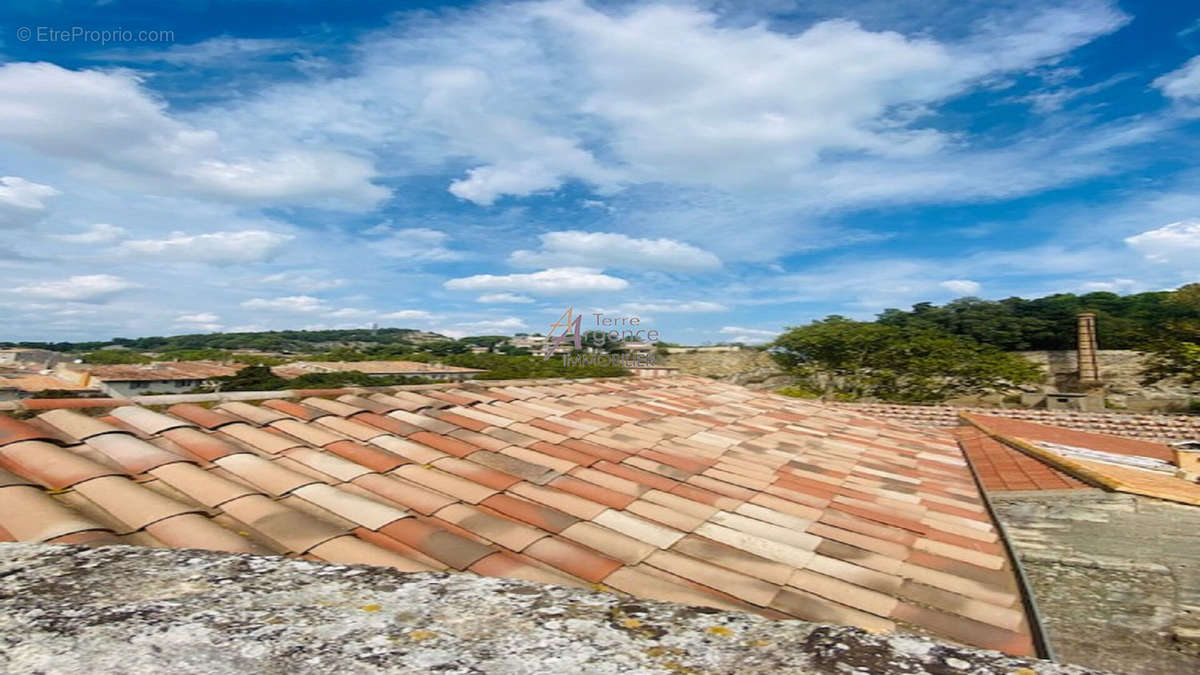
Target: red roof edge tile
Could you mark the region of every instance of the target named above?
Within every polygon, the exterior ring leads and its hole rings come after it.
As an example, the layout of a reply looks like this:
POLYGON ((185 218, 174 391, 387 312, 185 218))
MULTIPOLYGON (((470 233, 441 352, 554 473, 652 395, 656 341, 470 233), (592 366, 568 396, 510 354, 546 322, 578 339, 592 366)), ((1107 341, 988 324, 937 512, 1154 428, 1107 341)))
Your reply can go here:
POLYGON ((133 402, 125 399, 97 398, 64 398, 60 399, 27 399, 20 402, 21 406, 28 410, 82 409, 93 408, 114 408, 133 404, 133 402))

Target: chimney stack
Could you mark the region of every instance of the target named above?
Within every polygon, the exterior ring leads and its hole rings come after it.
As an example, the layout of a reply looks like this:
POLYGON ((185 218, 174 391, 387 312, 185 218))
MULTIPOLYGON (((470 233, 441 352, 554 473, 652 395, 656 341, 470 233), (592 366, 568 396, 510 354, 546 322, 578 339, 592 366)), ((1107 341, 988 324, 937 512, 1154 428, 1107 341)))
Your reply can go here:
POLYGON ((1097 353, 1095 313, 1079 313, 1078 318, 1078 349, 1077 354, 1079 383, 1085 387, 1095 385, 1100 383, 1097 353))

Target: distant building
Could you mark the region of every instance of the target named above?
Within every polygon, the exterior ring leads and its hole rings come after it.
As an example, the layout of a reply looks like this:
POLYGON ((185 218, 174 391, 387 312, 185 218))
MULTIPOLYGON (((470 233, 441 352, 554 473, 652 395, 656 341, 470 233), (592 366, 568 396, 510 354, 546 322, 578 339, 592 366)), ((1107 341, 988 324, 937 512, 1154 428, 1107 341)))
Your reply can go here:
POLYGON ((408 361, 362 361, 360 362, 296 362, 273 367, 272 372, 281 377, 292 379, 306 374, 357 371, 374 377, 397 376, 418 377, 441 381, 459 381, 473 378, 487 370, 451 366, 434 363, 423 363, 408 361))
POLYGON ((0 390, 6 389, 13 389, 11 393, 6 394, 0 391, 0 400, 12 400, 18 398, 36 398, 44 391, 77 391, 81 396, 85 396, 89 393, 97 393, 97 389, 91 386, 80 384, 77 378, 66 380, 52 375, 37 373, 5 373, 0 375, 0 390))
POLYGON ((0 350, 0 365, 28 365, 35 366, 45 369, 51 368, 59 363, 71 361, 74 357, 65 353, 42 349, 28 348, 9 348, 0 350))
POLYGON ((184 393, 203 386, 214 386, 217 382, 216 378, 234 375, 240 366, 207 361, 190 361, 186 362, 160 362, 148 364, 115 365, 65 364, 59 366, 55 374, 61 379, 75 382, 79 386, 99 389, 107 395, 120 398, 147 394, 184 393))
POLYGON ((535 336, 524 335, 511 338, 504 344, 515 348, 528 350, 534 354, 544 354, 548 344, 548 339, 544 336, 535 336))

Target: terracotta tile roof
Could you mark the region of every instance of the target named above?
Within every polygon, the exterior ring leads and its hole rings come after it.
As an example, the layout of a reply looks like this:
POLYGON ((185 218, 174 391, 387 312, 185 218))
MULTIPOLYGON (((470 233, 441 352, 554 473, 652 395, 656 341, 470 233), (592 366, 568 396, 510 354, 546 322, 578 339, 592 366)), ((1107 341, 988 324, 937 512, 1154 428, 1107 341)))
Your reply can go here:
POLYGON ((1016 449, 998 441, 973 427, 962 427, 954 431, 960 445, 972 463, 986 491, 1017 491, 1071 489, 1089 488, 1088 484, 1016 449))
POLYGON ((0 417, 0 533, 21 540, 193 547, 389 566, 406 571, 438 569, 613 589, 637 596, 755 612, 766 616, 846 623, 881 631, 916 630, 959 642, 1026 655, 1034 649, 1012 567, 954 439, 832 408, 697 378, 673 377, 557 382, 481 383, 261 402, 225 401, 211 408, 184 402, 161 412, 126 404, 94 418, 69 407, 44 411, 31 421, 0 417))
POLYGON ((1143 456, 1166 461, 1172 461, 1173 453, 1170 447, 1165 444, 1117 437, 1110 435, 1057 427, 1021 420, 974 414, 963 414, 964 419, 985 425, 988 431, 999 435, 1023 438, 1030 441, 1042 441, 1082 447, 1125 455, 1143 456))
POLYGON ((1117 412, 1084 412, 1037 409, 1023 409, 978 408, 937 405, 911 405, 880 403, 829 402, 825 404, 919 427, 958 427, 960 413, 971 413, 1016 419, 1064 428, 1135 439, 1162 442, 1200 439, 1200 416, 1181 414, 1141 414, 1117 412))
POLYGON ((88 373, 95 379, 111 381, 147 381, 170 380, 203 380, 221 376, 228 376, 236 373, 239 366, 232 366, 220 363, 201 361, 188 361, 186 362, 161 362, 139 365, 102 365, 74 364, 68 369, 88 373))
POLYGON ((1200 485, 1176 473, 1177 467, 1172 449, 1160 444, 1063 429, 1021 421, 977 415, 963 415, 964 419, 984 434, 1058 471, 1110 490, 1143 495, 1200 506, 1200 485))
POLYGON ((49 390, 60 390, 83 391, 94 390, 94 387, 72 382, 66 381, 50 375, 34 374, 0 377, 0 388, 11 387, 28 392, 39 392, 49 390))

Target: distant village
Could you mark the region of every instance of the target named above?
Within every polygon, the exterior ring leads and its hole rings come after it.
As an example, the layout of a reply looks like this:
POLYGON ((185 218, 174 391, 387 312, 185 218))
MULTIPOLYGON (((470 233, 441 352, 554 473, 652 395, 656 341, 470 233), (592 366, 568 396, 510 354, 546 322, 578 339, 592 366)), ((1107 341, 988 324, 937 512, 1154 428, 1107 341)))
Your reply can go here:
MULTIPOLYGON (((256 350, 234 350, 230 360, 153 360, 147 363, 89 363, 84 354, 39 348, 14 347, 0 350, 0 401, 57 396, 126 398, 146 395, 175 394, 218 389, 223 378, 234 376, 248 364, 235 359, 240 356, 287 361, 269 366, 271 374, 289 380, 306 375, 356 372, 382 380, 399 377, 435 382, 461 381, 476 378, 488 369, 409 360, 402 357, 346 361, 308 360, 302 355, 256 350)), ((522 334, 486 345, 470 345, 464 353, 545 357, 551 346, 547 336, 522 334)), ((741 346, 667 346, 638 342, 620 344, 620 351, 628 353, 652 353, 657 349, 663 353, 695 351, 738 351, 741 346)), ((660 366, 647 365, 628 367, 633 375, 648 376, 666 375, 677 369, 660 366)), ((120 351, 132 352, 131 348, 110 344, 97 352, 120 351)), ((598 348, 589 346, 583 351, 593 351, 598 348)))

